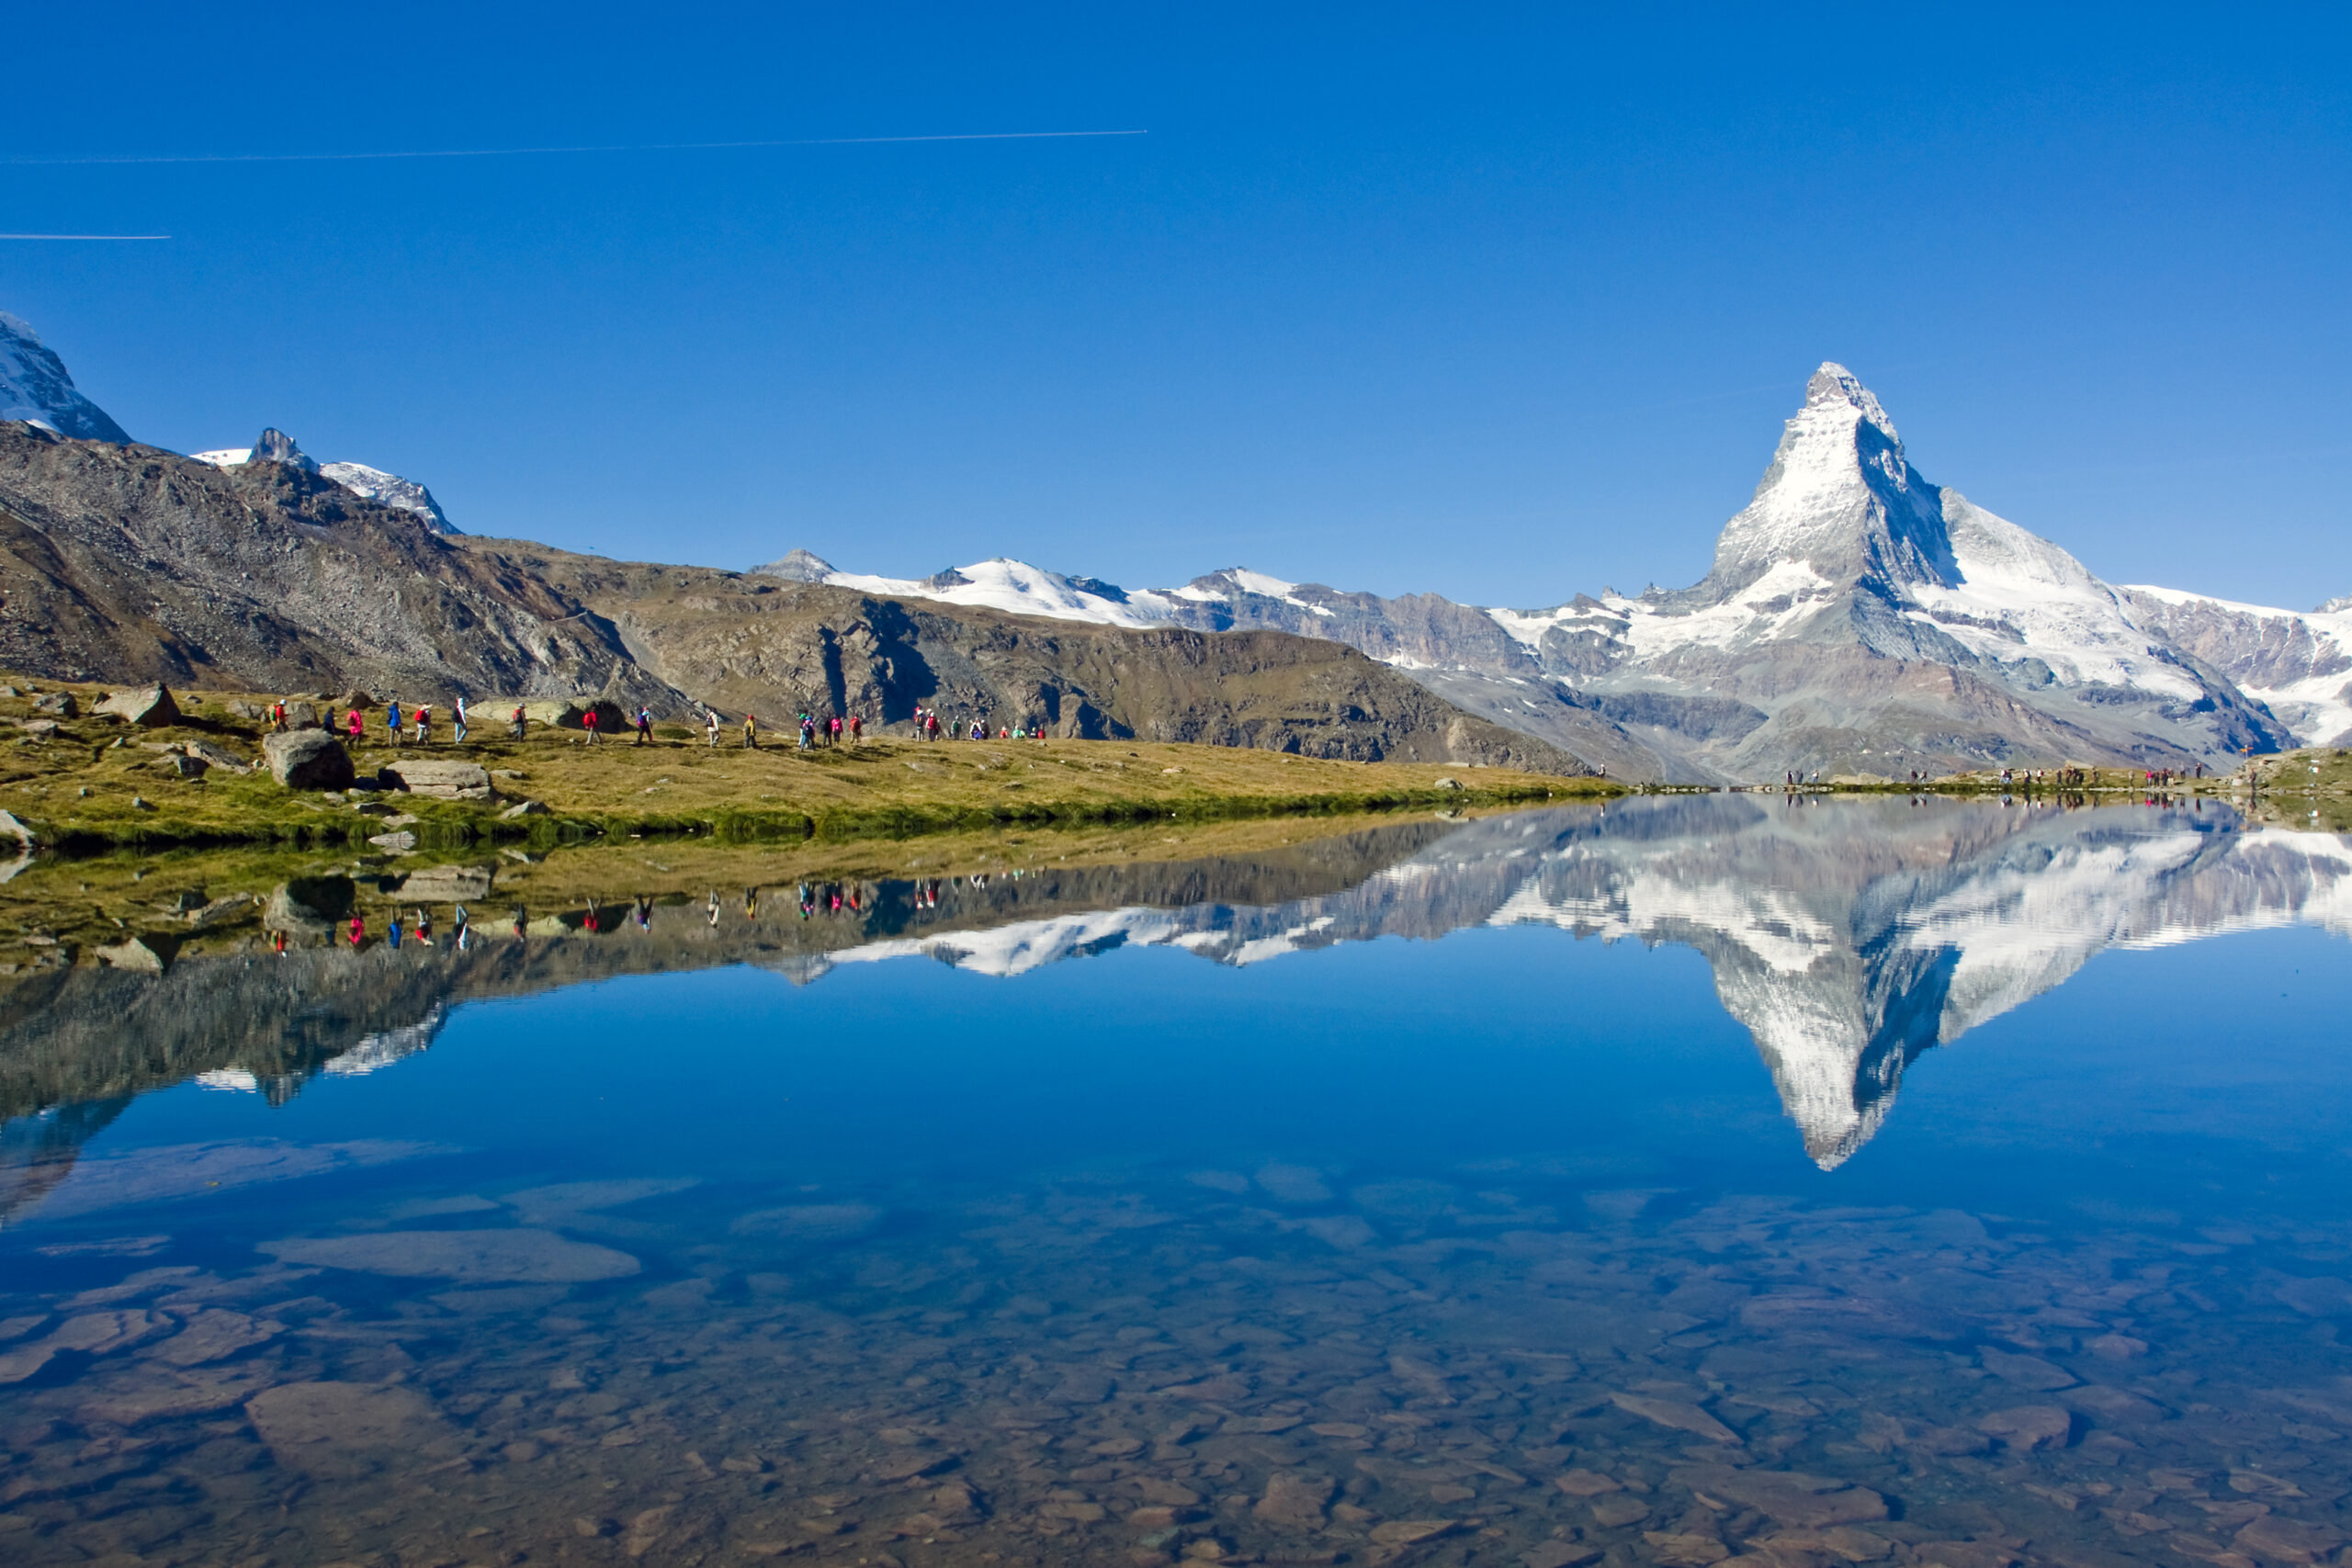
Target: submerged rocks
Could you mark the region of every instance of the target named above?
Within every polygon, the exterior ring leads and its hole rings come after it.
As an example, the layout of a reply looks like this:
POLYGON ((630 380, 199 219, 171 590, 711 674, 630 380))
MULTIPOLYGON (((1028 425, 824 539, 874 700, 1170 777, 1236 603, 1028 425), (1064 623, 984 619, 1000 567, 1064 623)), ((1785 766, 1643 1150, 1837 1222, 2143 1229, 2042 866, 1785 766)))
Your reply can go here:
POLYGON ((1751 1507, 1784 1525, 1808 1529, 1888 1517, 1887 1500, 1877 1492, 1833 1478, 1798 1472, 1740 1469, 1721 1465, 1691 1465, 1672 1470, 1669 1479, 1696 1494, 1751 1507))
POLYGON ((356 1236, 289 1237, 262 1244, 258 1249, 284 1261, 399 1277, 425 1277, 484 1282, 573 1282, 630 1277, 640 1270, 635 1257, 608 1247, 570 1240, 550 1231, 532 1229, 483 1229, 447 1231, 392 1231, 356 1236))
POLYGON ((300 790, 340 790, 348 788, 356 777, 355 766, 341 741, 323 730, 307 729, 267 735, 263 741, 264 756, 274 780, 287 788, 300 790))
POLYGON ((354 1382, 323 1381, 286 1384, 265 1391, 245 1403, 245 1411, 279 1465, 317 1479, 358 1479, 392 1465, 410 1470, 453 1456, 459 1447, 457 1436, 423 1394, 408 1387, 371 1387, 354 1382))

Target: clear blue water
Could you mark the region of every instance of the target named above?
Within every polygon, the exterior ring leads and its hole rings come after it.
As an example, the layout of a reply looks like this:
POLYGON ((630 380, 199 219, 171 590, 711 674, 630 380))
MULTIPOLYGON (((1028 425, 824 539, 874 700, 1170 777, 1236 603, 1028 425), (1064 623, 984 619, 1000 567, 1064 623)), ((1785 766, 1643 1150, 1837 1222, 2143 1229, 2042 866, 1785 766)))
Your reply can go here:
POLYGON ((363 1037, 287 1100, 227 1059, 108 1107, 75 1145, 69 1106, 12 1122, 17 1183, 0 1247, 0 1548, 12 1562, 1348 1562, 1938 1563, 2320 1562, 2343 1542, 2352 1372, 2336 1334, 2352 1309, 2350 848, 2334 838, 2254 831, 2216 807, 2061 811, 1945 802, 1772 807, 1712 796, 1414 829, 1340 886, 1272 903, 1104 901, 1102 885, 865 888, 865 925, 825 937, 779 888, 756 920, 668 905, 647 931, 427 950, 187 960, 161 980, 184 1011, 233 992, 256 1037, 283 1038, 333 963, 361 980, 337 1025, 363 1037), (533 948, 572 979, 493 974, 533 948), (737 963, 768 921, 796 950, 737 963))

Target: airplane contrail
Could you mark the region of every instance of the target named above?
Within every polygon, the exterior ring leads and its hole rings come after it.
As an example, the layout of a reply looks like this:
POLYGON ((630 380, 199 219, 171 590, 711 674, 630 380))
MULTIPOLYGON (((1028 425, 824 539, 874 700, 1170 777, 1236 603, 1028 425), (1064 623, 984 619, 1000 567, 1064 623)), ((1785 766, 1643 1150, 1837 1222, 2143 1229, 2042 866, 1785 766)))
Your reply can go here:
POLYGON ((0 241, 169 241, 173 236, 166 234, 79 234, 59 233, 0 233, 0 241))
POLYGON ((288 153, 230 153, 161 155, 120 155, 10 156, 0 160, 6 165, 167 164, 409 160, 699 150, 730 150, 975 141, 1132 137, 1148 135, 1145 130, 1085 130, 1014 132, 953 133, 676 143, 548 146, 490 149, 288 153))

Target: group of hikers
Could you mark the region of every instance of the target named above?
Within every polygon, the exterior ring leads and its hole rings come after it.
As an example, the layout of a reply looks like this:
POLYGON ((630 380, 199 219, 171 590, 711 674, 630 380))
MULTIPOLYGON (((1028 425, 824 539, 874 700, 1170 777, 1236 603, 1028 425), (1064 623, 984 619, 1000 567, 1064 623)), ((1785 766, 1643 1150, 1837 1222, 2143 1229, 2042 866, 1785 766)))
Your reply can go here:
MULTIPOLYGON (((862 744, 867 725, 862 715, 802 710, 797 716, 798 750, 862 744)), ((633 730, 633 745, 653 744, 654 715, 643 703, 617 724, 608 721, 609 704, 587 703, 576 711, 584 743, 596 745, 622 729, 633 730)), ((383 713, 384 736, 391 744, 432 744, 435 739, 434 705, 429 701, 406 705, 395 695, 386 702, 383 713)), ((944 738, 981 741, 991 738, 986 718, 975 716, 963 729, 944 726, 937 710, 917 707, 911 716, 914 739, 933 742, 944 738)), ((450 741, 461 745, 468 739, 474 715, 462 694, 449 703, 450 741)), ((346 704, 341 728, 353 744, 364 739, 367 730, 361 698, 346 704)), ((708 747, 716 749, 728 724, 718 708, 704 703, 698 709, 708 747)), ((1042 726, 997 727, 996 739, 1046 739, 1046 729, 1042 726)), ((526 705, 516 701, 505 720, 510 739, 525 739, 528 726, 526 705)), ((760 720, 747 710, 741 720, 741 746, 751 750, 760 748, 760 720)), ((267 715, 275 729, 285 732, 293 723, 286 700, 271 703, 267 715)))

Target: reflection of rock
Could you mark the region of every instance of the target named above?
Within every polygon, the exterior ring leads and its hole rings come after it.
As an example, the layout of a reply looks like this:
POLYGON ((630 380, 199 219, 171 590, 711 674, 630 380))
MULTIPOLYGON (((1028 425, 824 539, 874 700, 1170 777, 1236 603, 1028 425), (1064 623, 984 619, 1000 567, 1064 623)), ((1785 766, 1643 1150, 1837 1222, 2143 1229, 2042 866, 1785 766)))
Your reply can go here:
POLYGON ((262 1244, 258 1249, 288 1263, 313 1265, 400 1277, 442 1278, 476 1282, 572 1282, 627 1277, 639 1271, 637 1258, 608 1247, 573 1241, 548 1231, 530 1229, 387 1232, 357 1236, 289 1237, 262 1244))
POLYGON ((360 1479, 388 1466, 412 1471, 452 1456, 459 1450, 457 1436, 424 1395, 408 1387, 372 1387, 338 1381, 286 1384, 259 1393, 246 1403, 245 1411, 280 1466, 320 1479, 360 1479))
POLYGON ((794 1243, 817 1244, 849 1240, 869 1233, 878 1225, 885 1215, 883 1210, 863 1202, 791 1205, 741 1214, 729 1228, 733 1234, 794 1243))

